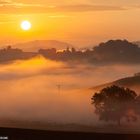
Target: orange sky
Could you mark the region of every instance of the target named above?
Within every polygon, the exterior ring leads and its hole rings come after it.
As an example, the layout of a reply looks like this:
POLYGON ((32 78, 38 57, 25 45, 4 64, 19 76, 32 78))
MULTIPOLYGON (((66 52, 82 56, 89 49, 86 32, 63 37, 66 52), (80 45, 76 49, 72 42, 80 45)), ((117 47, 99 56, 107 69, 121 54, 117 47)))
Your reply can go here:
POLYGON ((70 0, 72 1, 64 0, 41 0, 43 1, 37 0, 32 1, 30 0, 14 0, 16 1, 8 0, 0 0, 0 32, 1 30, 0 39, 0 45, 4 44, 20 42, 32 40, 52 39, 64 41, 72 43, 78 46, 86 46, 91 44, 95 44, 109 39, 124 38, 128 39, 132 41, 140 40, 139 36, 140 32, 139 26, 140 22, 139 15, 140 17, 140 1, 136 0, 127 0, 127 2, 124 0, 108 0, 107 2, 104 0, 70 0), (20 22, 24 20, 29 20, 32 24, 32 29, 26 32, 21 30, 20 26, 20 22))

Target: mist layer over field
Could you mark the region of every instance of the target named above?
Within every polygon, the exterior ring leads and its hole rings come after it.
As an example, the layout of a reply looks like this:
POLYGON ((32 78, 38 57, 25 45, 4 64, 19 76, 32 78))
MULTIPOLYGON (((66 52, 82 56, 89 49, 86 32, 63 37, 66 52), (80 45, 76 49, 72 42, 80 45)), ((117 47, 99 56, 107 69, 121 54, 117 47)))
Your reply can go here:
POLYGON ((92 66, 89 64, 72 64, 59 62, 48 60, 42 57, 37 57, 32 59, 23 61, 17 61, 6 64, 1 65, 0 68, 0 117, 9 117, 21 120, 26 120, 46 122, 66 123, 87 124, 96 124, 98 119, 94 113, 94 109, 91 103, 91 98, 95 91, 89 90, 90 87, 105 83, 116 80, 120 78, 130 76, 134 73, 139 72, 140 66, 138 65, 119 65, 97 66, 92 66))

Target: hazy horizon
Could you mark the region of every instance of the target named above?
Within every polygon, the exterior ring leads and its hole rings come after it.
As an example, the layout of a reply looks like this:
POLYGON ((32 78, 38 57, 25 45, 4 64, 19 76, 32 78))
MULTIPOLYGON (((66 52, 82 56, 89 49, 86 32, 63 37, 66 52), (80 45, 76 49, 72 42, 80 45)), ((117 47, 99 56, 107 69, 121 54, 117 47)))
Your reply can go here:
MULTIPOLYGON (((34 51, 32 52, 36 51, 32 48, 34 47, 33 44, 34 46, 35 44, 35 49, 38 45, 38 49, 47 49, 56 48, 57 50, 66 49, 67 47, 71 48, 74 47, 76 49, 91 49, 97 46, 101 43, 108 41, 109 40, 103 40, 100 42, 94 43, 96 42, 87 43, 79 45, 78 43, 78 46, 76 42, 74 45, 74 42, 69 42, 66 40, 62 40, 46 39, 47 40, 43 39, 44 40, 40 39, 36 39, 34 40, 23 41, 17 42, 4 42, 1 44, 0 45, 0 49, 6 48, 7 46, 11 46, 12 48, 16 48, 20 49, 27 51, 34 51), (59 44, 53 44, 54 43, 58 42, 57 43, 59 44), (49 44, 44 44, 47 43, 49 44), (60 44, 60 49, 59 47, 60 44), (52 42, 52 46, 51 45, 52 42), (67 45, 69 46, 66 46, 67 45)), ((138 45, 139 47, 140 45, 139 40, 132 40, 132 41, 125 38, 121 40, 127 40, 133 43, 138 45)), ((118 40, 121 38, 116 38, 114 39, 108 39, 111 40, 118 40)))

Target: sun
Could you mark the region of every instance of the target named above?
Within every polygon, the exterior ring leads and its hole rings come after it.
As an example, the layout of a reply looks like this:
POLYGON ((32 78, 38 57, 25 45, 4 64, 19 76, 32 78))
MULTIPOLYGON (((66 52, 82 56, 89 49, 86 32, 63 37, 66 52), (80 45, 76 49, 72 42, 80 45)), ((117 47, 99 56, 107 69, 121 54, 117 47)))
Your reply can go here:
POLYGON ((25 20, 26 21, 22 21, 20 27, 21 25, 22 30, 26 30, 24 31, 30 30, 32 25, 31 24, 29 21, 25 20))

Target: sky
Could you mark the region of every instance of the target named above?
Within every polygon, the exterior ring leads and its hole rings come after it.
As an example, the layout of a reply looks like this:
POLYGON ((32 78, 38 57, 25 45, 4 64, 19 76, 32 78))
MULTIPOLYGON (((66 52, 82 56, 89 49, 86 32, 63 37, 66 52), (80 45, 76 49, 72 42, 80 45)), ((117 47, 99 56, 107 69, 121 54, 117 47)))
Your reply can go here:
POLYGON ((94 45, 106 40, 113 39, 127 39, 131 41, 136 41, 140 40, 139 36, 140 32, 139 26, 140 22, 139 16, 140 16, 140 0, 107 0, 109 1, 101 0, 70 0, 72 1, 66 0, 33 0, 35 1, 29 0, 0 0, 0 32, 1 30, 0 39, 0 45, 11 44, 28 41, 35 40, 58 40, 68 42, 81 47, 85 46, 94 45), (25 32, 20 28, 20 24, 23 20, 27 20, 31 22, 32 26, 31 30, 25 32))

